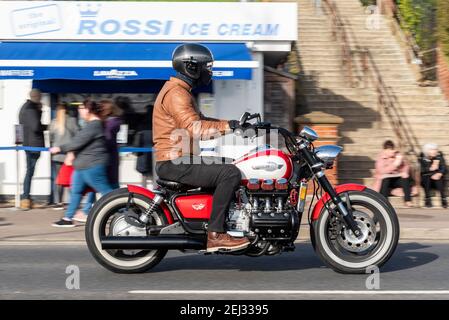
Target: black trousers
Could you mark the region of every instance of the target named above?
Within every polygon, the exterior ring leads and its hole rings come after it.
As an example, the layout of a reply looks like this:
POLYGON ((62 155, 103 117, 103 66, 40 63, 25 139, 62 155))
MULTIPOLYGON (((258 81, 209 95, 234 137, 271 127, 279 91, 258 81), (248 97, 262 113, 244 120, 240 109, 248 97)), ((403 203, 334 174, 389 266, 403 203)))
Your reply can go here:
POLYGON ((177 159, 177 163, 170 161, 160 161, 156 163, 156 173, 161 179, 179 182, 199 187, 208 188, 215 188, 213 196, 213 203, 212 210, 208 226, 208 231, 221 233, 226 232, 225 223, 230 203, 241 180, 241 174, 239 169, 235 166, 231 164, 224 164, 211 163, 217 158, 207 157, 183 157, 177 159))
POLYGON ((439 191, 442 199, 446 198, 445 190, 444 177, 443 175, 439 180, 433 180, 430 175, 424 175, 422 176, 421 177, 421 183, 425 191, 425 197, 427 198, 431 198, 431 189, 433 188, 439 191))
POLYGON ((391 178, 383 178, 380 193, 387 198, 390 194, 392 189, 397 188, 402 188, 404 193, 404 200, 407 201, 411 201, 411 187, 410 178, 393 177, 391 178))

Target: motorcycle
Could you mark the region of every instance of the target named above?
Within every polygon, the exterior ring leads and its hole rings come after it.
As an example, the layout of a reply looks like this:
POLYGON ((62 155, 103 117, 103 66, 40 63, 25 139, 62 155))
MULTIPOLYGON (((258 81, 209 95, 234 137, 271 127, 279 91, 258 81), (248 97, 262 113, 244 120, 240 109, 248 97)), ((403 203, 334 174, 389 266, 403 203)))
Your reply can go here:
MULTIPOLYGON (((313 142, 319 138, 315 131, 306 126, 297 136, 287 130, 261 121, 260 115, 244 113, 239 121, 242 126, 249 126, 260 131, 276 130, 285 142, 286 153, 267 144, 259 146, 231 162, 241 170, 242 180, 229 207, 229 214, 226 222, 228 233, 235 237, 247 237, 251 242, 249 246, 238 251, 219 250, 216 254, 246 255, 251 257, 270 256, 294 250, 305 208, 308 186, 313 185, 312 200, 307 211, 311 243, 316 253, 327 266, 340 273, 364 273, 373 266, 380 267, 389 260, 397 246, 399 235, 399 224, 395 210, 385 197, 361 184, 347 184, 332 186, 324 171, 331 168, 342 148, 334 145, 326 145, 315 148, 313 142)), ((86 241, 91 254, 105 268, 117 273, 134 273, 147 271, 157 265, 164 257, 168 250, 195 251, 206 254, 207 228, 213 201, 213 190, 206 190, 174 181, 159 180, 153 191, 133 184, 114 191, 102 197, 94 206, 89 215, 86 227, 86 241)))

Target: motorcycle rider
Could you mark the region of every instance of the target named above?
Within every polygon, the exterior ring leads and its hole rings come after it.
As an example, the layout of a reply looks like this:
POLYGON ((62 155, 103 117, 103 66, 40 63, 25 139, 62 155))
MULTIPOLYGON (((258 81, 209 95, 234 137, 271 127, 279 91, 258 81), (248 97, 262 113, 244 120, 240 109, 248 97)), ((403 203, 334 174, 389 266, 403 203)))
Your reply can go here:
POLYGON ((241 177, 239 169, 231 164, 218 164, 199 157, 199 140, 214 133, 224 134, 233 130, 242 128, 237 120, 220 120, 204 117, 198 110, 191 89, 210 84, 212 76, 213 55, 207 47, 193 43, 188 43, 178 46, 174 51, 172 57, 172 64, 177 73, 175 77, 171 77, 164 85, 156 99, 153 114, 153 138, 156 162, 156 172, 161 179, 173 181, 197 187, 214 188, 212 211, 207 229, 207 251, 211 252, 223 249, 230 251, 237 250, 247 247, 250 243, 247 238, 238 238, 232 237, 226 233, 225 222, 231 200, 237 187, 240 183, 241 177), (186 132, 189 149, 179 149, 180 137, 174 138, 172 133, 180 130, 186 132))

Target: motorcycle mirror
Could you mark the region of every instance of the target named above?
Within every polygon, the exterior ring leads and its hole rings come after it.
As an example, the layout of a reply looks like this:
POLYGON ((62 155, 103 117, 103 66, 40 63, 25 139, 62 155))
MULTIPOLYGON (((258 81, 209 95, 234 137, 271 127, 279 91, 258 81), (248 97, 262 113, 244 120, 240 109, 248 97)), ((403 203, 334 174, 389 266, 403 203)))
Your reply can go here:
POLYGON ((299 135, 303 138, 311 142, 312 142, 318 139, 318 135, 314 130, 309 127, 305 126, 301 131, 299 135))

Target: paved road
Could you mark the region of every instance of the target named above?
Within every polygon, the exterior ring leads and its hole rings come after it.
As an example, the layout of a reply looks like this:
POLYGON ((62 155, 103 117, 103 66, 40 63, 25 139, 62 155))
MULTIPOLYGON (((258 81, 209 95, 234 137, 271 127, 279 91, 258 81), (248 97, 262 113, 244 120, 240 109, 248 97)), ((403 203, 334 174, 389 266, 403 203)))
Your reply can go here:
POLYGON ((52 246, 36 244, 32 245, 0 245, 0 299, 164 299, 292 299, 305 298, 309 299, 356 298, 366 299, 401 298, 449 299, 449 243, 417 242, 402 242, 391 261, 380 272, 380 290, 394 291, 387 294, 367 292, 365 284, 368 275, 340 275, 325 267, 315 255, 309 242, 298 243, 296 251, 278 256, 257 258, 213 255, 205 256, 194 253, 185 254, 175 251, 171 252, 151 273, 132 275, 121 275, 112 273, 104 269, 95 262, 84 245, 56 245, 52 246), (78 265, 80 272, 80 290, 67 290, 65 284, 68 276, 65 272, 68 265, 78 265), (205 293, 201 290, 217 290, 211 295, 205 293), (414 292, 414 290, 426 290, 425 293, 414 292), (145 290, 145 293, 135 293, 136 290, 145 290), (339 294, 328 292, 337 289, 339 294), (363 290, 362 294, 350 292, 363 290), (178 293, 172 290, 187 290, 178 293), (427 290, 439 290, 433 293, 427 290), (244 290, 257 291, 249 293, 244 290), (231 290, 224 293, 220 290, 231 290))

